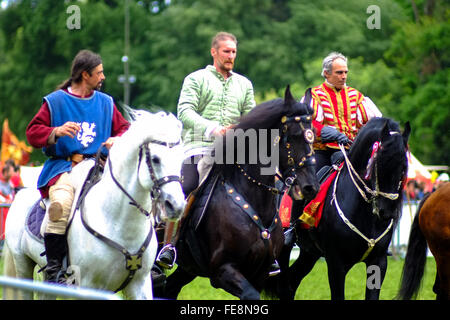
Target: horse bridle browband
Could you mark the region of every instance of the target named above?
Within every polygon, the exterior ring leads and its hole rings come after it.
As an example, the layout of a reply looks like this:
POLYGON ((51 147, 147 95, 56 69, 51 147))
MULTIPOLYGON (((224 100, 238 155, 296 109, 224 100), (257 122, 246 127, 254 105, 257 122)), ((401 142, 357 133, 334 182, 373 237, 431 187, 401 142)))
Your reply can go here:
MULTIPOLYGON (((128 193, 114 176, 112 167, 112 163, 108 155, 108 164, 111 177, 120 190, 130 199, 130 205, 137 207, 137 209, 147 217, 150 217, 152 212, 156 215, 156 204, 161 194, 161 187, 165 184, 172 182, 182 182, 179 176, 170 175, 159 179, 157 179, 151 161, 151 153, 148 144, 150 143, 154 143, 171 148, 181 143, 180 142, 172 143, 168 143, 157 140, 152 140, 141 145, 139 153, 139 167, 142 156, 143 148, 146 156, 146 162, 153 184, 151 192, 152 202, 152 210, 150 213, 146 210, 128 193)), ((126 268, 130 273, 115 292, 122 291, 133 278, 135 273, 142 267, 142 256, 150 243, 152 236, 152 229, 151 227, 144 242, 139 248, 137 252, 133 254, 129 252, 126 248, 114 241, 99 233, 89 226, 85 220, 82 208, 84 206, 80 205, 81 219, 83 226, 93 235, 100 240, 124 254, 126 262, 126 268)))
POLYGON ((282 172, 282 177, 286 177, 284 181, 285 185, 289 188, 291 187, 297 176, 295 172, 303 167, 310 166, 315 166, 316 162, 314 154, 313 144, 314 140, 314 133, 312 129, 312 115, 304 115, 302 116, 284 116, 281 118, 282 128, 282 137, 280 140, 287 150, 288 154, 288 174, 282 172), (302 157, 301 161, 297 164, 291 154, 292 151, 290 143, 287 141, 287 137, 286 133, 288 129, 287 123, 298 123, 303 133, 304 138, 309 148, 309 152, 304 156, 302 157), (309 128, 305 128, 304 123, 311 125, 309 128))
MULTIPOLYGON (((158 201, 161 193, 161 187, 165 184, 172 182, 179 182, 181 185, 181 180, 180 176, 172 175, 167 176, 157 179, 154 170, 151 160, 151 153, 147 143, 140 146, 139 161, 138 170, 139 170, 141 155, 142 157, 142 150, 143 148, 146 156, 146 162, 149 172, 151 178, 153 182, 153 186, 150 192, 153 202, 158 201)), ((180 144, 180 141, 173 143, 168 143, 157 140, 152 140, 150 143, 158 144, 172 148, 180 144)))

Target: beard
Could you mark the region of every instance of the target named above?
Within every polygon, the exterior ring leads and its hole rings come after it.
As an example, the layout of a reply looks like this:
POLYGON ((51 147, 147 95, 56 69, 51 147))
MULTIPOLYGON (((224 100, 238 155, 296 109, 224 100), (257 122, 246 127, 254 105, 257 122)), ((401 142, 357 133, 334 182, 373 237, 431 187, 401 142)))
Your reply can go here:
POLYGON ((221 69, 228 72, 232 71, 232 70, 234 66, 234 62, 230 61, 226 61, 222 63, 221 62, 220 67, 221 69))
POLYGON ((103 81, 101 81, 95 86, 95 90, 100 91, 101 88, 103 84, 103 81))

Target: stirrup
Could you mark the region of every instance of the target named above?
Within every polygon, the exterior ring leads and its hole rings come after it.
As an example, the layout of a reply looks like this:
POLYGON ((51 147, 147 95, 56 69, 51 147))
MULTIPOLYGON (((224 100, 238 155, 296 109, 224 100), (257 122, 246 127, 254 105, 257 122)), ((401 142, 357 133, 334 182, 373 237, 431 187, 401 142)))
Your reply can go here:
POLYGON ((281 271, 278 263, 276 259, 273 264, 271 266, 271 270, 269 270, 269 275, 270 277, 278 275, 281 271))
POLYGON ((169 243, 162 248, 158 254, 155 261, 158 265, 166 269, 170 269, 174 267, 173 266, 177 258, 177 253, 175 247, 171 244, 169 243), (161 256, 166 252, 167 252, 170 251, 173 253, 173 258, 171 262, 161 260, 161 256))
POLYGON ((297 238, 296 234, 295 225, 291 225, 284 233, 285 240, 284 241, 284 245, 290 247, 295 245, 296 239, 297 238))

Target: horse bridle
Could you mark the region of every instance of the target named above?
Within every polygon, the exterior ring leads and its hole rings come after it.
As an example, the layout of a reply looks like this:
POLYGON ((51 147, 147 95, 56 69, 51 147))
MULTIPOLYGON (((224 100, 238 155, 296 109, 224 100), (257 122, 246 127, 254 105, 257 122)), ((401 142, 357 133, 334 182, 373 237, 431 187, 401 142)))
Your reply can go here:
POLYGON ((130 200, 130 205, 137 207, 139 211, 147 217, 149 217, 153 211, 154 215, 156 212, 156 206, 161 194, 161 187, 166 184, 172 182, 179 182, 181 185, 181 180, 180 176, 172 175, 165 176, 159 179, 156 177, 155 172, 151 160, 151 152, 149 147, 149 143, 157 144, 169 147, 170 148, 174 147, 180 144, 180 141, 173 143, 169 143, 157 140, 152 140, 149 142, 144 143, 139 147, 139 151, 138 172, 142 158, 142 154, 144 151, 146 158, 146 163, 153 185, 150 191, 150 195, 152 199, 152 209, 150 213, 142 207, 123 187, 120 183, 114 176, 112 168, 112 163, 109 156, 108 158, 108 162, 110 169, 110 173, 111 177, 115 183, 119 188, 130 200))
MULTIPOLYGON (((165 176, 159 179, 157 179, 151 160, 151 154, 149 146, 148 148, 148 143, 144 143, 144 144, 140 146, 139 160, 138 171, 140 164, 140 160, 142 156, 142 150, 144 150, 146 158, 146 162, 149 172, 151 178, 153 183, 153 186, 150 192, 151 197, 154 204, 159 201, 159 198, 161 194, 161 189, 163 185, 173 182, 178 182, 181 184, 181 176, 171 175, 165 176)), ((180 141, 173 143, 169 143, 157 140, 153 140, 149 143, 157 144, 171 148, 175 147, 181 143, 180 141)))
POLYGON ((314 154, 313 144, 314 140, 314 133, 312 129, 312 119, 311 115, 304 115, 302 116, 283 116, 281 120, 282 126, 282 135, 277 139, 276 143, 281 140, 280 145, 283 145, 286 149, 288 153, 287 157, 288 157, 287 163, 288 167, 286 171, 281 174, 282 177, 285 177, 283 182, 289 190, 297 177, 296 171, 304 167, 311 166, 315 166, 316 162, 314 154), (297 164, 292 156, 292 151, 290 143, 287 141, 288 135, 286 134, 288 130, 288 123, 298 123, 303 133, 304 138, 309 148, 309 152, 301 158, 300 162, 297 164), (309 124, 309 127, 305 127, 304 123, 305 124, 309 124))
MULTIPOLYGON (((379 187, 378 172, 377 164, 376 160, 378 149, 374 151, 369 162, 372 160, 372 165, 375 166, 375 188, 374 190, 368 187, 364 181, 356 171, 353 167, 346 153, 345 149, 343 145, 339 144, 339 146, 344 156, 346 164, 348 168, 349 174, 355 186, 365 201, 372 204, 373 213, 379 216, 379 209, 376 204, 376 199, 380 196, 384 197, 390 200, 395 200, 399 198, 399 193, 389 193, 380 191, 379 187), (355 180, 354 175, 363 186, 364 190, 361 189, 358 184, 355 180), (370 196, 370 198, 365 194, 364 189, 370 196)), ((381 146, 381 142, 375 142, 380 146, 381 146)), ((401 186, 402 180, 399 183, 399 187, 401 186)))
MULTIPOLYGON (((313 143, 314 141, 314 132, 312 131, 311 116, 309 115, 305 115, 303 116, 284 116, 281 118, 282 128, 282 134, 276 137, 275 136, 274 145, 279 143, 285 147, 288 153, 288 169, 280 175, 276 174, 280 179, 289 192, 289 191, 297 177, 296 171, 306 166, 315 166, 316 161, 314 155, 313 143), (297 164, 291 154, 292 154, 291 144, 287 140, 288 123, 298 123, 303 133, 304 138, 308 145, 309 151, 306 155, 302 157, 301 161, 297 164), (304 123, 310 124, 310 128, 305 128, 304 123)), ((264 187, 274 194, 283 194, 286 190, 280 190, 276 188, 265 184, 250 176, 237 162, 236 165, 247 179, 260 186, 264 187)))
MULTIPOLYGON (((150 217, 152 212, 156 214, 156 204, 159 200, 161 193, 161 187, 165 184, 172 182, 181 182, 180 176, 171 175, 158 179, 155 174, 155 171, 151 162, 151 153, 148 145, 151 143, 162 145, 171 148, 181 143, 179 142, 173 143, 169 143, 157 140, 151 140, 153 141, 143 143, 139 148, 139 160, 138 171, 142 157, 142 152, 144 152, 146 157, 146 162, 153 184, 151 191, 152 203, 152 210, 150 213, 146 210, 128 193, 114 176, 113 172, 112 163, 108 155, 108 164, 111 177, 120 190, 130 199, 130 205, 137 207, 139 211, 147 217, 150 217)), ((83 205, 80 205, 81 219, 83 226, 93 235, 108 245, 114 248, 120 252, 125 256, 126 265, 125 267, 129 272, 129 274, 119 287, 114 292, 120 291, 127 286, 134 276, 137 271, 142 268, 142 256, 150 243, 153 232, 151 227, 144 242, 134 254, 130 253, 126 248, 94 230, 87 222, 84 217, 83 205)))
MULTIPOLYGON (((373 213, 379 216, 379 209, 376 204, 376 200, 380 195, 390 200, 395 200, 399 198, 399 193, 387 193, 379 190, 378 173, 376 162, 376 158, 378 149, 373 148, 374 151, 368 165, 375 165, 375 190, 370 189, 364 182, 353 167, 346 153, 346 151, 343 145, 339 143, 339 146, 344 156, 345 160, 352 182, 366 202, 372 204, 372 209, 373 213), (355 180, 353 176, 356 176, 357 178, 362 184, 367 193, 371 194, 371 198, 368 197, 355 180), (369 163, 371 159, 373 163, 369 163)), ((339 169, 334 182, 332 200, 330 201, 335 203, 336 209, 343 222, 353 231, 365 240, 368 244, 368 248, 363 255, 360 261, 363 261, 371 252, 376 244, 389 232, 393 225, 394 219, 391 219, 389 225, 379 237, 375 239, 370 239, 363 234, 359 229, 348 220, 339 205, 336 194, 337 183, 341 170, 339 169)), ((391 134, 401 134, 398 132, 391 132, 391 134)), ((402 183, 402 179, 399 184, 399 190, 402 183)), ((379 146, 382 144, 378 142, 379 146)))

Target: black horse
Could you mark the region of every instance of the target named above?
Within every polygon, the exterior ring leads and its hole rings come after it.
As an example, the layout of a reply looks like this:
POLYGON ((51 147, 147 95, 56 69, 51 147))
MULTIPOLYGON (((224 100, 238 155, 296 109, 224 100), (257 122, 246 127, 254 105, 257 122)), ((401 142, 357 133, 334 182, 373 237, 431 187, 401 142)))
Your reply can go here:
POLYGON ((305 104, 296 102, 287 87, 284 99, 277 99, 263 103, 255 107, 234 126, 219 143, 221 147, 216 145, 215 163, 206 181, 189 198, 190 213, 182 222, 179 239, 176 244, 178 254, 177 261, 177 268, 168 278, 161 292, 155 290, 155 296, 175 299, 184 285, 189 284, 196 276, 209 277, 212 287, 220 288, 242 299, 259 299, 263 284, 268 275, 270 266, 279 255, 284 241, 282 226, 275 205, 275 195, 282 192, 275 188, 275 174, 290 191, 290 195, 296 198, 303 197, 310 199, 314 197, 319 188, 314 169, 315 160, 312 144, 314 138, 311 122, 311 109, 305 104), (277 166, 278 170, 268 165, 268 158, 274 160, 271 164, 277 166), (216 161, 221 158, 226 161, 216 161))
MULTIPOLYGON (((270 282, 266 288, 267 292, 283 299, 294 299, 296 291, 301 281, 312 269, 318 259, 324 255, 328 268, 328 276, 332 299, 345 299, 345 278, 347 273, 356 263, 363 261, 366 265, 367 276, 366 299, 378 299, 381 285, 387 268, 387 252, 393 231, 401 215, 402 197, 402 189, 407 173, 407 143, 410 131, 409 123, 406 123, 404 132, 400 133, 399 125, 392 120, 385 118, 373 118, 361 129, 343 162, 328 190, 323 207, 322 217, 317 227, 307 229, 299 227, 295 228, 300 252, 298 259, 289 267, 289 257, 292 247, 284 248, 280 259, 281 273, 270 282)), ((304 209, 301 202, 295 200, 292 211, 304 209)))

